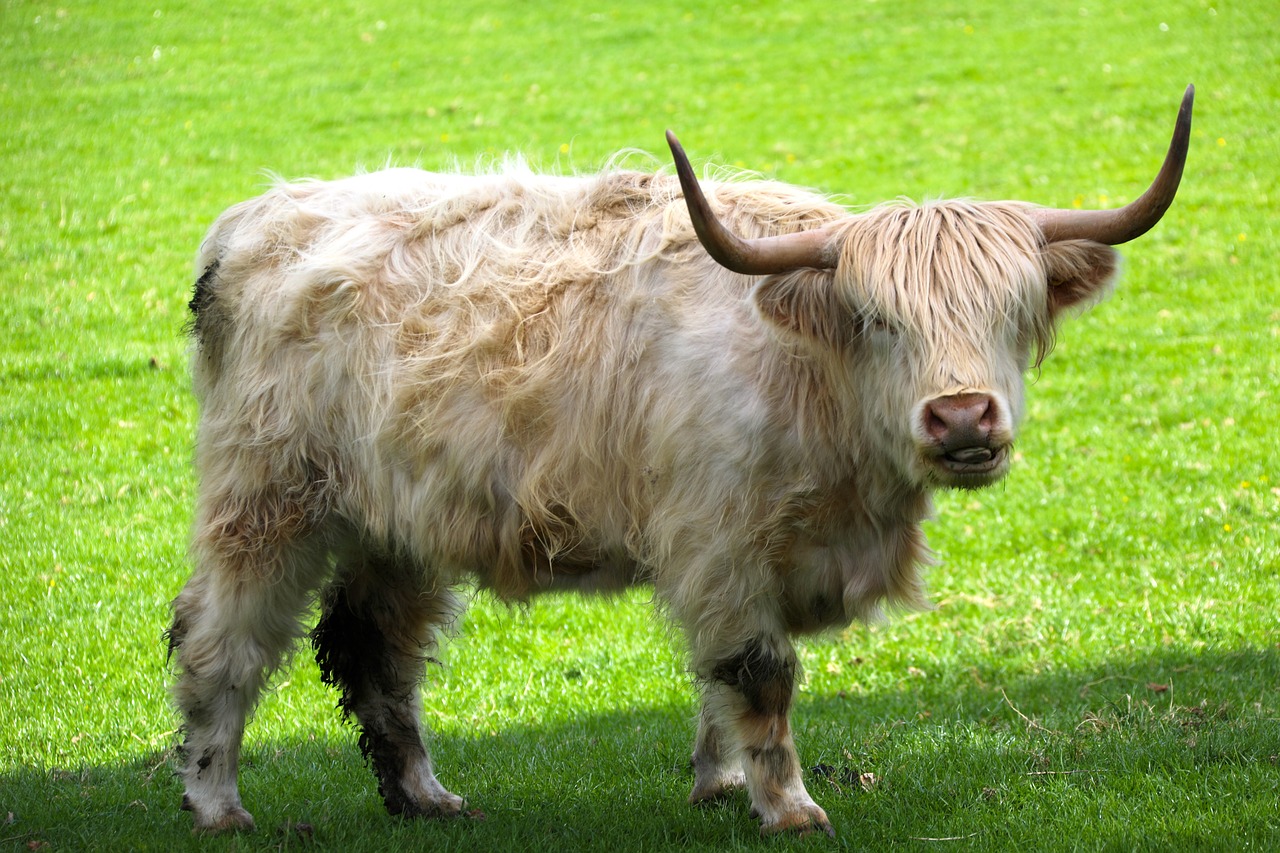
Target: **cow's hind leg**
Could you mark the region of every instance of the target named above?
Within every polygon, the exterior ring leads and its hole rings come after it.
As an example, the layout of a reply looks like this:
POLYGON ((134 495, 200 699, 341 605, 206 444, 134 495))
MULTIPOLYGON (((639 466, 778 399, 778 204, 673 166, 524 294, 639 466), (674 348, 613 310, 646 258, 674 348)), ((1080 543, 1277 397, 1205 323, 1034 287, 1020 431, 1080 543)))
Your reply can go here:
POLYGON ((322 598, 322 615, 311 636, 323 679, 343 692, 339 704, 346 715, 355 715, 361 730, 359 746, 374 770, 386 808, 392 814, 408 816, 451 816, 461 814, 464 801, 439 783, 422 736, 419 687, 425 663, 435 649, 440 629, 455 618, 460 606, 457 597, 446 588, 429 589, 423 571, 413 563, 382 555, 360 553, 346 557, 338 568, 338 577, 322 598))
POLYGON ((195 573, 174 602, 174 620, 169 633, 170 652, 181 671, 172 692, 184 720, 183 808, 192 812, 196 828, 203 831, 250 830, 254 824, 251 815, 242 807, 237 786, 237 767, 245 723, 270 673, 277 668, 290 645, 302 632, 299 620, 327 567, 324 549, 312 534, 301 507, 288 500, 260 496, 254 499, 204 503, 200 509, 193 544, 195 573))

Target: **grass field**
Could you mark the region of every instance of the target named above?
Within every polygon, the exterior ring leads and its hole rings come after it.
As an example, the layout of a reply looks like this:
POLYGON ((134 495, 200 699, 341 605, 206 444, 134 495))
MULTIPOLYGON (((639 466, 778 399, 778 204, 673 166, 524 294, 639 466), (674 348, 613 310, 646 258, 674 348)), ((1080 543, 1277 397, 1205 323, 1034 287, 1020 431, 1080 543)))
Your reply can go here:
POLYGON ((328 2, 147 4, 94 0, 57 5, 0 0, 0 849, 723 849, 755 847, 950 849, 1280 849, 1280 398, 1280 125, 1280 10, 1269 3, 1160 2, 1041 4, 935 2, 739 3, 328 2), (833 192, 854 208, 902 195, 1019 198, 1060 207, 1113 205, 1133 199, 1155 173, 1185 84, 1198 89, 1191 157, 1176 205, 1154 232, 1124 248, 1128 269, 1113 299, 1063 329, 1057 348, 1033 380, 1018 462, 1006 482, 986 492, 942 495, 929 534, 942 562, 929 573, 936 609, 806 642, 794 725, 811 792, 835 822, 839 838, 759 840, 743 799, 705 810, 686 806, 695 701, 678 640, 650 611, 644 591, 611 601, 550 597, 516 610, 479 598, 428 684, 425 703, 442 780, 488 814, 486 822, 408 823, 386 816, 354 739, 305 654, 279 678, 249 727, 241 790, 260 827, 255 835, 193 839, 174 772, 177 735, 161 633, 186 574, 194 413, 183 332, 195 248, 220 210, 263 189, 267 175, 336 177, 389 162, 441 168, 523 152, 539 169, 595 170, 624 148, 632 165, 662 166, 663 129, 675 128, 695 158, 833 192))

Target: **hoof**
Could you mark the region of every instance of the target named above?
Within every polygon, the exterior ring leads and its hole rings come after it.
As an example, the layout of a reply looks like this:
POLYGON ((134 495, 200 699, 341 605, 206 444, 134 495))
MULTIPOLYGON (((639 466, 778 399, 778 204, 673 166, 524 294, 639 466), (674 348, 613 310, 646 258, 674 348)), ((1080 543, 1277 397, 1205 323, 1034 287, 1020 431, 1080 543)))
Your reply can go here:
POLYGON ((484 819, 483 813, 476 810, 472 812, 465 811, 465 801, 459 796, 446 792, 446 796, 436 800, 421 801, 392 799, 385 802, 389 813, 408 819, 448 819, 462 817, 484 819))
POLYGON ((807 836, 819 833, 835 838, 835 832, 825 812, 815 805, 809 808, 799 810, 783 815, 775 821, 762 824, 760 831, 762 836, 771 836, 786 833, 807 836))
POLYGON ((744 788, 746 783, 745 776, 740 773, 734 774, 726 773, 703 779, 696 779, 688 800, 689 804, 698 805, 720 801, 728 797, 735 791, 744 788))
MULTIPOLYGON (((197 813, 195 823, 194 832, 200 834, 218 834, 230 832, 251 832, 255 830, 255 823, 252 815, 242 808, 236 806, 217 818, 202 817, 197 813)), ((191 809, 184 800, 184 808, 191 809)))
POLYGON ((733 786, 714 784, 696 785, 689 796, 688 801, 691 805, 705 805, 721 801, 727 798, 733 791, 733 786))

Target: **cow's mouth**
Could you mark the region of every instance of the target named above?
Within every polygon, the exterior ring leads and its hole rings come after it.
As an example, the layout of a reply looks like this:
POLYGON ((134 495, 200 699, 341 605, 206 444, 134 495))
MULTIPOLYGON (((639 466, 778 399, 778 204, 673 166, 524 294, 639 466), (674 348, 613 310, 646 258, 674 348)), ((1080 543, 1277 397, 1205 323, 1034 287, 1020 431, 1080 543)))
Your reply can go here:
POLYGON ((973 446, 960 448, 946 449, 940 454, 933 457, 931 461, 946 474, 947 479, 960 486, 981 486, 993 481, 1000 475, 1008 456, 1008 446, 991 447, 987 446, 973 446))

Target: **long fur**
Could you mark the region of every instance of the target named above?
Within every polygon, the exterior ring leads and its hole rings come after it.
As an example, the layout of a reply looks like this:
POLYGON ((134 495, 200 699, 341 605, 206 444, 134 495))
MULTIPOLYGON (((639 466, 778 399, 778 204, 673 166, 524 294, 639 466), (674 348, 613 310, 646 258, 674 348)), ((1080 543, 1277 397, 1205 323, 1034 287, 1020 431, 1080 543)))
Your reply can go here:
MULTIPOLYGON (((628 564, 621 576, 661 574, 690 526, 724 530, 719 542, 737 549, 760 538, 760 524, 834 474, 858 483, 877 478, 886 461, 850 445, 867 444, 849 407, 897 417, 875 398, 810 412, 792 410, 794 388, 828 381, 827 366, 804 362, 751 309, 748 280, 715 267, 696 244, 673 178, 620 172, 586 179, 507 175, 468 178, 394 170, 336 182, 286 185, 228 212, 214 227, 201 255, 201 271, 217 267, 219 331, 201 346, 234 355, 226 363, 198 353, 195 366, 202 403, 201 453, 206 484, 224 469, 237 480, 246 447, 273 469, 273 478, 323 483, 328 504, 376 538, 412 548, 453 570, 477 572, 503 596, 521 597, 552 580, 560 562, 571 575, 628 564), (736 495, 731 517, 719 517, 729 494, 736 495), (813 458, 820 447, 835 458, 813 458)), ((1022 207, 949 203, 915 207, 888 206, 852 220, 836 283, 855 307, 844 324, 875 320, 930 339, 912 352, 932 354, 936 363, 910 365, 934 383, 972 387, 991 372, 987 326, 1045 341, 1051 326, 1036 268, 1035 233, 1022 207)), ((719 185, 713 192, 745 233, 795 231, 845 216, 843 209, 786 186, 754 183, 719 185)), ((906 577, 880 591, 891 598, 914 601, 913 582, 906 577)))
MULTIPOLYGON (((197 260, 195 383, 201 406, 197 459, 201 480, 195 542, 197 572, 244 585, 244 606, 257 608, 254 588, 292 587, 260 601, 303 601, 321 581, 324 567, 298 569, 289 542, 306 543, 307 554, 364 548, 418 569, 414 590, 444 590, 469 576, 508 600, 556 587, 608 590, 647 580, 690 637, 694 669, 710 684, 701 739, 708 791, 742 773, 709 760, 746 695, 768 695, 785 717, 795 671, 787 635, 873 616, 882 605, 923 606, 919 568, 929 557, 920 528, 939 476, 920 452, 919 406, 934 396, 982 391, 998 401, 1009 440, 1022 412, 1022 373, 1033 353, 1050 345, 1056 310, 1048 296, 1042 238, 1022 203, 941 202, 887 206, 856 216, 812 193, 767 182, 719 183, 708 188, 727 225, 745 236, 790 233, 834 222, 844 246, 837 266, 754 280, 717 267, 696 240, 675 177, 621 171, 583 178, 537 176, 520 169, 484 176, 441 175, 400 168, 338 181, 285 184, 229 210, 213 225, 197 260), (787 678, 765 684, 744 683, 738 663, 761 659, 787 678)), ((767 824, 818 819, 797 775, 789 736, 768 718, 738 739, 787 767, 760 783, 757 805, 767 824)), ((176 639, 207 610, 192 591, 179 601, 176 639)), ((278 650, 300 631, 289 612, 266 644, 278 650)), ((213 679, 184 664, 192 706, 206 695, 189 684, 213 679)), ((423 791, 439 788, 425 763, 423 791)))

